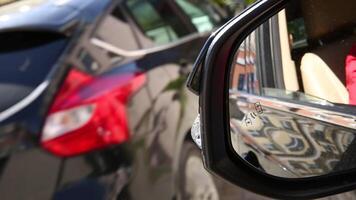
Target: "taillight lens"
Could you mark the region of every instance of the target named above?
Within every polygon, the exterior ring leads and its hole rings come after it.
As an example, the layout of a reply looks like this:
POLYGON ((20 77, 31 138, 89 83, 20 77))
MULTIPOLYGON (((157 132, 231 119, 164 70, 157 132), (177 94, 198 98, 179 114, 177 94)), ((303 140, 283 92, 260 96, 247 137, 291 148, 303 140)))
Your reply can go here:
POLYGON ((84 126, 89 121, 93 114, 94 113, 95 105, 83 105, 77 107, 66 110, 60 111, 52 114, 48 116, 45 125, 43 129, 42 142, 45 142, 55 138, 72 131, 80 128, 84 126))
POLYGON ((109 75, 95 78, 85 73, 73 69, 68 75, 62 87, 56 97, 51 107, 45 122, 41 139, 41 143, 44 148, 58 156, 64 157, 76 155, 115 144, 119 144, 129 139, 129 133, 126 112, 126 103, 131 94, 137 90, 144 84, 145 78, 144 74, 132 73, 109 75))

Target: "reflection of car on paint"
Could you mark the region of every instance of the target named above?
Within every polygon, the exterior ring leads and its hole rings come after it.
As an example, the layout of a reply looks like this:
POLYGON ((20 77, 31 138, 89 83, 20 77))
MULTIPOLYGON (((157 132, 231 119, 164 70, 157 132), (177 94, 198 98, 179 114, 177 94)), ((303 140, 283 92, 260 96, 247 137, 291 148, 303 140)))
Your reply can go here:
MULTIPOLYGON (((179 195, 184 196, 188 192, 196 192, 194 186, 188 191, 184 187, 187 173, 186 162, 193 156, 200 161, 194 146, 190 144, 189 132, 192 120, 196 117, 196 106, 195 97, 186 92, 184 85, 186 77, 199 50, 210 31, 224 21, 226 16, 221 8, 207 1, 164 0, 154 1, 129 0, 125 1, 93 0, 53 0, 49 1, 37 0, 24 0, 20 1, 0 1, 0 62, 2 66, 0 70, 0 174, 0 199, 170 199, 179 195)), ((209 182, 211 178, 198 163, 194 173, 200 172, 209 182)))

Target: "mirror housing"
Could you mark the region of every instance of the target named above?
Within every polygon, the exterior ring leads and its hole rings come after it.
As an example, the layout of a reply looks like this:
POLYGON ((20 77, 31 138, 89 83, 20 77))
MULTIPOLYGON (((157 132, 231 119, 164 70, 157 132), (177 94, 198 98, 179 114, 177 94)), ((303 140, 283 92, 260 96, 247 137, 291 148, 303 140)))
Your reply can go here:
POLYGON ((262 172, 250 165, 240 157, 236 155, 231 144, 229 121, 229 98, 227 90, 227 85, 230 73, 229 64, 233 60, 232 54, 234 47, 238 46, 246 37, 250 33, 267 19, 278 13, 287 4, 289 0, 262 0, 255 3, 218 30, 212 35, 204 47, 196 65, 189 79, 188 88, 194 89, 195 93, 200 95, 200 105, 202 148, 204 159, 204 163, 207 170, 241 187, 257 193, 275 198, 284 199, 288 199, 315 198, 346 191, 356 188, 356 170, 350 170, 332 174, 313 177, 291 179, 272 176, 262 172))

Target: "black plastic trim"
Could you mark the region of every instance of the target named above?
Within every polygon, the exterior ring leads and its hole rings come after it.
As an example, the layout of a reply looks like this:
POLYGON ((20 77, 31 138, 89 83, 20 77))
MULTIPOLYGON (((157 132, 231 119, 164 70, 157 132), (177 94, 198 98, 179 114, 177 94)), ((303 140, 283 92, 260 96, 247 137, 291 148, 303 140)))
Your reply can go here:
POLYGON ((186 84, 187 88, 192 92, 197 95, 199 95, 200 91, 200 84, 201 80, 202 68, 204 64, 204 60, 209 47, 214 37, 214 34, 212 34, 207 40, 204 45, 197 58, 194 64, 192 72, 189 75, 186 84))

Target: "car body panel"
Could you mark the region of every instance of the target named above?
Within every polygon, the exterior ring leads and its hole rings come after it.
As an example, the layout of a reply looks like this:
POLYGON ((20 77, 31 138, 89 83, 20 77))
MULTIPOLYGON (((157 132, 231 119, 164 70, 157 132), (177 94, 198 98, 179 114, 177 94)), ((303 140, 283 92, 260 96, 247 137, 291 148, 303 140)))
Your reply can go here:
POLYGON ((102 57, 104 50, 92 44, 91 37, 102 17, 115 4, 109 1, 93 1, 69 1, 60 5, 55 5, 52 1, 39 4, 30 12, 23 14, 15 14, 0 25, 2 31, 42 30, 59 32, 66 35, 70 38, 63 54, 46 78, 38 91, 20 107, 2 119, 0 123, 0 135, 1 139, 0 148, 0 191, 4 199, 115 199, 119 195, 126 195, 127 199, 171 199, 175 194, 176 187, 175 182, 181 145, 190 129, 191 123, 197 115, 197 98, 185 89, 185 80, 192 67, 195 58, 207 35, 202 34, 167 48, 135 58, 124 59, 121 63, 110 63, 106 58, 102 57), (146 78, 145 84, 128 99, 126 111, 129 123, 130 140, 120 145, 114 145, 88 153, 68 158, 57 157, 42 149, 39 142, 45 117, 68 71, 73 68, 85 72, 96 78, 104 78, 117 74, 139 72, 145 74, 146 78), (93 71, 78 55, 82 51, 92 56, 90 63, 97 62, 102 68, 93 71))

